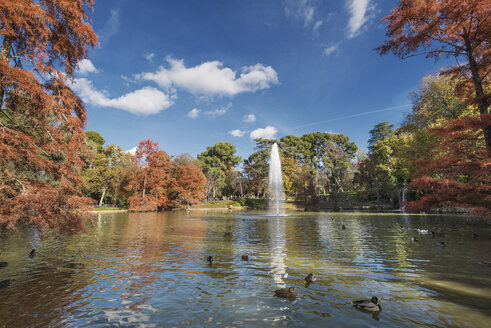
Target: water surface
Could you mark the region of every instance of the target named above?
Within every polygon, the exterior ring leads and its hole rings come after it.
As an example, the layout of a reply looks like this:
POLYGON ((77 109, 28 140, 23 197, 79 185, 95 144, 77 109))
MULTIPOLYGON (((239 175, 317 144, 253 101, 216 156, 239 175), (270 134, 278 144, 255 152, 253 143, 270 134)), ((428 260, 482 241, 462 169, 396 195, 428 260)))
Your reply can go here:
POLYGON ((89 233, 68 238, 39 240, 35 232, 26 230, 21 234, 0 231, 0 261, 8 261, 8 266, 0 269, 0 281, 10 279, 10 286, 0 288, 0 327, 105 327, 109 326, 188 327, 265 327, 284 326, 307 327, 323 326, 344 327, 483 327, 491 322, 491 267, 480 265, 479 261, 491 261, 491 226, 489 221, 462 217, 396 214, 344 213, 292 213, 287 217, 270 217, 258 212, 197 211, 136 214, 119 213, 99 215, 89 233), (351 299, 370 297, 374 295, 382 299, 382 312, 378 315, 363 313, 351 307, 351 299), (293 300, 274 298, 274 289, 293 286, 299 291, 299 298, 293 300), (445 236, 432 238, 430 234, 418 234, 415 227, 444 232, 445 236), (317 274, 318 282, 306 286, 303 279, 310 272, 317 274), (210 254, 216 259, 211 266, 206 260, 210 254), (33 258, 28 256, 32 247, 38 250, 33 258), (445 249, 434 245, 442 241, 446 243, 445 249), (241 261, 241 255, 249 255, 249 261, 241 261), (416 235, 419 242, 410 241, 416 235))

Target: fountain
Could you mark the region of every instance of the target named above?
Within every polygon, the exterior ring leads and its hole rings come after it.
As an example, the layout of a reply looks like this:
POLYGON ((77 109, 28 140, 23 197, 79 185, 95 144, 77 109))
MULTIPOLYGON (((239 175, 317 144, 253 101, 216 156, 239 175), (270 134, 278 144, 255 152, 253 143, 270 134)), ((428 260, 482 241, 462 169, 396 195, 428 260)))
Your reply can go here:
POLYGON ((281 163, 278 149, 278 145, 276 143, 272 145, 270 157, 269 178, 269 214, 272 215, 280 216, 284 215, 283 200, 283 189, 282 176, 281 163))
POLYGON ((407 195, 408 189, 409 188, 405 187, 401 189, 400 194, 400 198, 399 196, 400 202, 400 210, 401 212, 405 212, 406 204, 405 204, 407 201, 407 195))

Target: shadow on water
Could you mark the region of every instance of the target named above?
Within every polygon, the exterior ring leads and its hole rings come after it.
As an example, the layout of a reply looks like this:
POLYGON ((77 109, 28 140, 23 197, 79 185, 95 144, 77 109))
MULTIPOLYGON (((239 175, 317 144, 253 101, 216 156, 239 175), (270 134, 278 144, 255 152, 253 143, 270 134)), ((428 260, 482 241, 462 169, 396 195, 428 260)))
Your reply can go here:
POLYGON ((266 327, 284 325, 304 327, 321 326, 386 326, 409 327, 460 326, 481 327, 490 320, 491 296, 491 267, 479 265, 478 261, 491 261, 491 240, 484 238, 472 238, 473 233, 488 237, 491 227, 488 221, 458 217, 357 213, 291 213, 285 217, 267 217, 264 212, 201 211, 188 213, 184 212, 132 214, 121 213, 101 215, 89 233, 58 240, 48 239, 41 242, 32 231, 25 230, 21 235, 0 231, 0 261, 9 263, 0 269, 0 281, 10 280, 10 285, 1 289, 0 308, 1 324, 8 327, 81 326, 227 326, 266 327), (351 299, 376 296, 382 299, 383 311, 379 314, 363 313, 351 307, 351 299), (274 297, 274 290, 292 286, 300 294, 294 301, 274 297), (432 238, 431 234, 418 234, 416 228, 444 232, 444 237, 432 238), (316 283, 304 284, 307 273, 316 273, 316 283), (444 249, 433 245, 443 240, 447 245, 444 249), (32 247, 38 250, 33 258, 28 257, 32 247), (212 265, 206 260, 213 255, 212 265), (418 242, 410 241, 417 235, 418 242))

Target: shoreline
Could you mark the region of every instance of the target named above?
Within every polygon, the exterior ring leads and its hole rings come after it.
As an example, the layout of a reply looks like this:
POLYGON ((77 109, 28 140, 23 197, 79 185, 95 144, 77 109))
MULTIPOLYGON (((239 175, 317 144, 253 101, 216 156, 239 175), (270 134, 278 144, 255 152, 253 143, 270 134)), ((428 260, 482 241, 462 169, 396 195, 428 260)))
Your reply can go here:
POLYGON ((127 209, 123 209, 121 210, 87 210, 86 212, 93 214, 104 213, 117 213, 128 212, 128 210, 127 209))

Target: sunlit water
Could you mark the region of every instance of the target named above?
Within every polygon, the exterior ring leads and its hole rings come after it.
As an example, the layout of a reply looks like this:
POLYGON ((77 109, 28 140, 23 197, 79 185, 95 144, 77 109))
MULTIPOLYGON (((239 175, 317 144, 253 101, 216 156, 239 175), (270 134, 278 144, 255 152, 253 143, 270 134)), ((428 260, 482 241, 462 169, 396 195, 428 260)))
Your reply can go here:
POLYGON ((287 217, 276 218, 249 212, 186 212, 139 214, 102 214, 88 233, 65 239, 49 239, 41 241, 31 231, 20 234, 0 232, 0 261, 8 261, 8 266, 0 269, 0 281, 10 279, 10 286, 0 288, 0 327, 105 327, 109 326, 188 327, 261 327, 284 326, 307 327, 483 327, 491 323, 491 267, 480 265, 478 261, 491 261, 490 221, 459 217, 425 216, 401 214, 325 213, 292 213, 287 217), (375 295, 382 299, 382 311, 378 316, 361 312, 349 305, 352 299, 375 295), (300 296, 294 301, 274 297, 274 289, 294 285, 300 296), (434 239, 429 235, 417 235, 416 227, 445 232, 445 236, 434 239), (316 283, 306 286, 303 279, 311 271, 319 277, 316 283), (210 266, 205 259, 212 254, 216 260, 210 266), (439 241, 446 241, 445 249, 433 245, 439 241), (37 248, 35 257, 28 257, 31 248, 37 248), (249 255, 249 262, 241 261, 241 255, 249 255), (412 236, 418 236, 419 242, 411 242, 412 236), (401 230, 400 225, 408 226, 410 230, 401 230))

